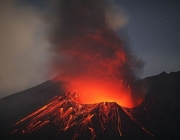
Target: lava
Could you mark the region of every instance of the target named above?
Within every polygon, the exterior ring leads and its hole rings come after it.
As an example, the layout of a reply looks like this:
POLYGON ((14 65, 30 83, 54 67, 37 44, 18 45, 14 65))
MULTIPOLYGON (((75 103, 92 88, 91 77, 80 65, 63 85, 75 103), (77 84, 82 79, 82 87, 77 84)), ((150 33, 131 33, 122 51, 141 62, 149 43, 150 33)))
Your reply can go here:
MULTIPOLYGON (((95 133, 99 133, 99 130, 102 134, 106 129, 108 129, 107 125, 111 123, 112 123, 114 127, 114 131, 119 134, 120 137, 123 137, 121 115, 119 110, 119 106, 115 103, 110 103, 106 102, 93 104, 80 104, 76 102, 73 101, 70 97, 70 93, 67 94, 62 96, 57 96, 53 98, 51 102, 36 111, 24 118, 19 121, 15 124, 16 129, 11 132, 11 134, 17 134, 15 135, 23 134, 23 135, 31 133, 36 132, 41 129, 45 126, 54 124, 59 127, 56 133, 58 136, 58 133, 65 132, 75 127, 76 129, 72 138, 72 139, 76 139, 82 135, 83 134, 88 132, 89 134, 88 138, 93 139, 95 139, 97 134, 95 133), (98 128, 94 126, 98 125, 100 129, 96 129, 98 128)), ((143 131, 148 134, 153 135, 138 123, 136 121, 125 108, 122 108, 126 113, 136 124, 140 126, 143 131)))

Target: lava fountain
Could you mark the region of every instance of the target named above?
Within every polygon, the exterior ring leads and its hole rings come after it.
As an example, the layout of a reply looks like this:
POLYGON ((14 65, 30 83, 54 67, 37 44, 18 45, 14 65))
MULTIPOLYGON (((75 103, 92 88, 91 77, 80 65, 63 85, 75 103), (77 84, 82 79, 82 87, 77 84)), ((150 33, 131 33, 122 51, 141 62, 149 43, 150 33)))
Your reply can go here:
POLYGON ((54 60, 54 64, 53 71, 59 72, 59 76, 56 79, 56 81, 63 81, 66 83, 64 87, 67 92, 71 91, 72 95, 71 98, 75 101, 79 103, 86 104, 90 104, 102 102, 115 102, 122 106, 131 108, 139 105, 143 101, 144 95, 134 84, 136 77, 134 71, 135 68, 136 70, 141 62, 127 47, 117 34, 109 25, 106 17, 110 15, 106 12, 109 6, 105 0, 97 0, 96 2, 88 0, 86 2, 82 0, 77 1, 73 0, 69 2, 65 1, 61 1, 61 5, 63 5, 61 9, 61 23, 57 24, 60 26, 54 28, 56 29, 53 35, 51 40, 54 52, 57 56, 54 60))
POLYGON ((68 91, 71 91, 72 99, 77 102, 84 104, 90 104, 102 102, 115 102, 122 106, 127 107, 133 107, 139 105, 143 100, 143 94, 139 91, 133 91, 133 81, 135 79, 132 74, 132 72, 128 63, 129 59, 124 49, 120 40, 111 32, 104 30, 100 32, 104 34, 97 33, 92 35, 88 35, 81 39, 81 42, 73 45, 72 50, 68 50, 60 55, 65 55, 67 58, 67 65, 63 65, 63 68, 59 70, 61 74, 55 79, 61 81, 66 81, 65 89, 68 91), (116 38, 111 40, 111 42, 108 41, 109 36, 116 38), (72 63, 76 64, 70 68, 69 64, 73 64, 72 63), (81 48, 86 45, 85 49, 81 48), (92 49, 93 45, 95 48, 92 49), (140 92, 136 94, 135 92, 140 92))

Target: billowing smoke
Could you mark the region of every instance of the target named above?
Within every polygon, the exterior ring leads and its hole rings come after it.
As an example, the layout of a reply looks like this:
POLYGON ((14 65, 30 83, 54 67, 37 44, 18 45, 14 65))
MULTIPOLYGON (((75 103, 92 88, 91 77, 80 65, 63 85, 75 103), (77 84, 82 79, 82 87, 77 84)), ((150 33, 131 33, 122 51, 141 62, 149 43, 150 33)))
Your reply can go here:
POLYGON ((137 78, 135 72, 138 69, 142 67, 143 63, 139 60, 119 37, 115 31, 116 31, 124 25, 128 19, 125 15, 120 12, 118 8, 112 5, 109 1, 99 0, 94 1, 92 0, 61 0, 58 4, 60 5, 59 9, 57 8, 59 11, 58 23, 55 24, 53 35, 51 37, 52 49, 57 54, 54 60, 54 70, 59 73, 58 80, 67 82, 66 90, 72 91, 76 91, 76 99, 78 95, 80 97, 77 101, 84 103, 89 103, 103 101, 115 101, 124 106, 133 107, 139 104, 142 100, 143 96, 141 92, 136 90, 133 84, 137 78))
POLYGON ((26 89, 41 83, 48 79, 47 75, 48 71, 49 52, 48 49, 49 45, 48 41, 45 37, 46 33, 46 26, 45 22, 41 19, 40 13, 31 7, 22 4, 21 1, 15 0, 1 0, 0 3, 0 98, 26 89))

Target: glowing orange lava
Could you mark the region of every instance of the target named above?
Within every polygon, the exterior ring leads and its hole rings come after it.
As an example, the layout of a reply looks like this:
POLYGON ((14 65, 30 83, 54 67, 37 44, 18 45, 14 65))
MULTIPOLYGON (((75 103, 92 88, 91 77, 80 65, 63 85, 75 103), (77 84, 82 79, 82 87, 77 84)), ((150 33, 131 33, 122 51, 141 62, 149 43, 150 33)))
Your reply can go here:
POLYGON ((91 104, 103 102, 115 102, 120 105, 122 106, 129 107, 133 107, 133 105, 131 103, 131 92, 130 88, 125 89, 121 87, 122 88, 117 89, 115 86, 110 84, 105 86, 104 85, 92 84, 94 82, 90 82, 90 84, 89 84, 85 82, 84 83, 76 84, 76 88, 75 87, 71 89, 78 89, 70 93, 70 97, 75 101, 82 104, 91 104), (83 87, 80 86, 83 85, 83 87), (82 88, 77 88, 80 87, 82 88))
POLYGON ((136 121, 130 113, 130 112, 126 111, 126 108, 121 108, 115 103, 109 103, 103 102, 105 103, 89 104, 80 104, 76 102, 75 103, 69 95, 70 94, 66 94, 66 95, 54 97, 51 102, 34 112, 22 119, 15 124, 16 129, 11 132, 11 134, 17 134, 15 135, 23 134, 27 134, 38 131, 39 130, 45 126, 50 126, 54 124, 59 127, 58 128, 56 134, 63 132, 63 133, 67 131, 71 128, 77 128, 72 133, 73 135, 74 132, 74 136, 72 135, 71 139, 75 140, 76 138, 83 137, 84 139, 84 133, 89 133, 88 137, 85 139, 92 139, 90 140, 96 139, 96 137, 97 133, 101 132, 102 134, 106 129, 110 129, 107 126, 112 123, 114 131, 121 137, 123 136, 122 127, 121 114, 119 113, 123 111, 123 112, 127 114, 134 123, 139 126, 141 130, 149 135, 153 136, 152 134, 138 123, 136 121), (95 128, 98 126, 99 129, 95 128))

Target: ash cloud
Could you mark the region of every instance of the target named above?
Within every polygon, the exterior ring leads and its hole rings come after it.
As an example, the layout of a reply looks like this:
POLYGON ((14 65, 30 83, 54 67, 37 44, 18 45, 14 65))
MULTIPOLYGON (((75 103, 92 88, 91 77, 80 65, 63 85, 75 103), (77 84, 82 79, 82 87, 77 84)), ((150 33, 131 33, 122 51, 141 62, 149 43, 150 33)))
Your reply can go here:
POLYGON ((41 83, 48 79, 47 72, 48 74, 48 68, 49 54, 48 47, 49 49, 49 44, 46 38, 46 26, 45 22, 41 19, 41 14, 32 8, 21 4, 21 1, 13 0, 1 0, 0 3, 0 98, 26 89, 41 83))
POLYGON ((89 0, 83 1, 85 0, 69 0, 71 1, 62 0, 60 1, 56 1, 57 9, 58 13, 56 16, 56 24, 54 24, 53 31, 50 41, 52 45, 52 49, 57 55, 54 60, 55 69, 59 70, 63 69, 63 74, 78 75, 78 72, 82 73, 82 66, 80 63, 84 60, 77 60, 71 52, 76 51, 80 53, 84 53, 86 54, 91 53, 95 53, 91 55, 101 54, 102 59, 113 59, 114 55, 118 49, 123 49, 127 55, 127 61, 122 68, 124 72, 125 70, 128 73, 125 75, 131 75, 131 79, 135 79, 136 75, 132 73, 137 70, 143 68, 144 62, 136 56, 127 44, 125 40, 120 39, 118 35, 117 36, 117 31, 124 27, 126 23, 127 23, 129 19, 127 15, 120 10, 120 7, 115 6, 114 4, 107 0, 99 0, 93 1, 89 0), (70 55, 73 59, 66 57, 70 55), (115 45, 114 48, 109 45, 115 45), (109 47, 105 44, 108 43, 109 47), (80 64, 79 66, 75 64, 80 64), (106 42, 104 41, 109 40, 106 42))
MULTIPOLYGON (((143 63, 133 52, 126 43, 117 35, 117 31, 123 27, 126 23, 128 21, 128 17, 124 14, 116 7, 110 1, 102 0, 98 0, 94 1, 90 0, 70 0, 68 1, 64 0, 58 1, 59 7, 56 7, 59 13, 58 13, 56 18, 59 19, 53 28, 54 30, 50 39, 52 46, 52 50, 57 54, 54 58, 54 70, 60 73, 60 80, 64 81, 73 82, 74 79, 80 79, 85 81, 94 79, 98 80, 103 79, 112 79, 117 82, 122 80, 129 85, 133 86, 133 82, 137 79, 136 72, 143 68, 143 63), (83 77, 87 77, 84 80, 83 77)), ((136 94, 136 95, 138 99, 138 95, 136 94)))

